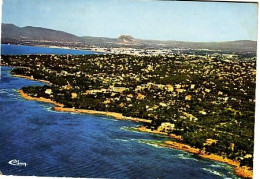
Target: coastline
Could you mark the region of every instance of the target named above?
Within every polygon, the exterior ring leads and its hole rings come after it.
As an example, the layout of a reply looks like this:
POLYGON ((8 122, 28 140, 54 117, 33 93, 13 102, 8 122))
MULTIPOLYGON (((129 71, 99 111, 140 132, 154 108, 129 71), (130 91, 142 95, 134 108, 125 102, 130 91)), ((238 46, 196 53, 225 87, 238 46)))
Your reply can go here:
POLYGON ((172 148, 188 152, 196 155, 202 158, 228 164, 229 165, 234 166, 234 173, 238 176, 244 178, 253 178, 253 170, 246 166, 240 166, 240 162, 238 161, 222 157, 222 156, 214 154, 206 154, 205 151, 201 150, 197 148, 192 147, 186 144, 181 143, 182 139, 181 136, 173 135, 169 135, 167 133, 154 130, 153 131, 144 127, 145 126, 141 126, 136 129, 142 132, 152 133, 154 134, 167 135, 171 138, 178 140, 178 142, 170 141, 165 141, 161 144, 158 144, 159 146, 172 148))
POLYGON ((62 107, 65 105, 56 102, 49 99, 44 98, 40 97, 41 98, 36 97, 32 97, 27 94, 22 90, 19 90, 20 95, 24 98, 28 100, 33 100, 43 102, 49 103, 60 107, 62 107))
POLYGON ((12 74, 12 76, 17 77, 23 78, 35 81, 38 81, 52 85, 52 83, 50 81, 37 79, 32 78, 32 77, 21 75, 12 74))
POLYGON ((104 115, 113 117, 120 120, 128 120, 132 121, 137 122, 151 123, 152 121, 150 120, 138 118, 128 117, 124 116, 120 113, 112 112, 99 111, 83 109, 65 108, 64 109, 64 105, 51 100, 46 98, 38 97, 32 97, 27 94, 22 90, 19 90, 20 95, 26 99, 31 100, 32 100, 49 103, 56 105, 56 107, 51 108, 56 111, 63 112, 69 112, 82 113, 98 115, 104 115))
MULTIPOLYGON (((172 148, 188 152, 196 155, 202 158, 203 158, 227 164, 235 167, 234 169, 234 173, 238 176, 244 178, 253 178, 253 170, 246 166, 238 166, 240 165, 239 161, 232 160, 227 158, 224 158, 221 156, 213 154, 207 154, 203 151, 197 148, 195 148, 183 143, 171 141, 164 141, 164 143, 163 144, 159 144, 160 146, 172 148)), ((29 100, 33 100, 43 102, 49 103, 55 105, 52 109, 56 111, 65 112, 85 113, 89 114, 110 116, 120 120, 129 120, 135 122, 140 122, 149 123, 153 122, 151 120, 136 118, 123 116, 121 113, 111 112, 99 111, 83 109, 66 108, 65 109, 63 104, 58 103, 49 99, 44 98, 40 97, 32 97, 27 94, 22 90, 19 90, 20 95, 24 98, 29 100)), ((142 126, 136 129, 140 130, 138 131, 145 132, 163 135, 168 135, 167 133, 158 131, 153 131, 144 127, 145 126, 142 126)), ((179 136, 175 135, 171 135, 169 137, 180 141, 183 139, 179 136)))
POLYGON ((229 165, 234 166, 234 173, 238 176, 244 178, 253 178, 253 172, 249 167, 245 166, 240 166, 240 163, 241 162, 226 158, 215 154, 207 154, 203 151, 197 148, 192 147, 188 145, 172 141, 164 141, 164 143, 162 144, 158 144, 161 146, 168 147, 185 151, 196 155, 202 158, 203 158, 219 162, 228 164, 229 165))
POLYGON ((151 123, 152 121, 150 120, 138 118, 128 117, 124 116, 120 113, 112 112, 99 111, 83 109, 66 108, 60 107, 53 107, 52 109, 56 111, 64 112, 68 112, 83 113, 98 115, 104 115, 113 117, 120 120, 128 120, 136 122, 138 122, 151 123))
MULTIPOLYGON (((10 73, 13 77, 17 77, 26 79, 35 81, 39 81, 47 84, 52 85, 52 83, 50 81, 38 79, 34 79, 33 77, 22 75, 12 74, 10 71, 10 73)), ((7 67, 11 67, 11 68, 15 67, 16 69, 16 66, 4 65, 0 63, 0 66, 7 67)))
POLYGON ((170 136, 168 133, 159 131, 157 130, 153 130, 149 129, 144 126, 139 126, 137 129, 138 131, 143 132, 155 134, 167 136, 167 137, 175 139, 179 141, 182 141, 182 137, 174 134, 170 134, 170 136))

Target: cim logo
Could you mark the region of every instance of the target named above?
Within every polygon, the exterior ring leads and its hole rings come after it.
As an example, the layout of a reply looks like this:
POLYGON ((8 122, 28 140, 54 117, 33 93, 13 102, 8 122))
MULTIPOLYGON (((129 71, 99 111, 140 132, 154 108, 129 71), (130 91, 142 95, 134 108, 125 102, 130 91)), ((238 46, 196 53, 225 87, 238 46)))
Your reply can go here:
POLYGON ((17 166, 25 166, 26 168, 27 164, 28 163, 23 162, 23 163, 18 160, 14 159, 8 162, 10 165, 17 166))

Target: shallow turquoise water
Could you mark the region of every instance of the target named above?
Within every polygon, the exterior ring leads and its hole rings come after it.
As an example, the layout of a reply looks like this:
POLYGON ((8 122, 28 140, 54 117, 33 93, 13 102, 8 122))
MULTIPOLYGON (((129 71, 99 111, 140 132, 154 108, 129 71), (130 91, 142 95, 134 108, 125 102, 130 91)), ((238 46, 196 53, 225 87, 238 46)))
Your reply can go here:
POLYGON ((128 121, 122 121, 104 116, 99 116, 84 114, 79 114, 56 112, 51 110, 52 105, 46 103, 31 101, 21 98, 16 90, 24 86, 33 85, 43 85, 43 83, 14 77, 10 76, 10 67, 2 67, 0 86, 0 139, 1 143, 0 152, 0 170, 6 175, 25 175, 48 176, 87 177, 128 178, 189 178, 236 178, 232 171, 232 167, 216 162, 202 159, 198 157, 182 151, 150 145, 140 142, 143 140, 162 140, 166 138, 155 135, 140 133, 127 130, 123 127, 133 127, 139 124, 128 121), (8 160, 16 159, 29 164, 26 167, 9 165, 8 160))

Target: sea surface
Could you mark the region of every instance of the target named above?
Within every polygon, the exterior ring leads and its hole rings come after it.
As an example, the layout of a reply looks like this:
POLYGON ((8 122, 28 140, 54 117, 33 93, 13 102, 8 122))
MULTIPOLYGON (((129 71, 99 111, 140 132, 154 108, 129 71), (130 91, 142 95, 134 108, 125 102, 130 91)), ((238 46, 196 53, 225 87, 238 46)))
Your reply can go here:
POLYGON ((110 117, 104 116, 59 112, 50 110, 53 105, 46 103, 26 100, 20 96, 17 90, 24 86, 35 85, 44 85, 44 83, 29 80, 11 76, 10 71, 10 67, 1 67, 0 84, 0 170, 4 175, 35 176, 58 176, 75 177, 98 178, 119 178, 125 179, 129 178, 162 179, 191 179, 195 178, 200 179, 237 178, 233 172, 233 168, 225 164, 200 158, 196 156, 183 151, 151 145, 146 141, 162 141, 167 139, 161 136, 151 134, 136 132, 128 129, 131 127, 136 127, 140 124, 129 121, 116 120, 110 117), (7 163, 14 159, 19 160, 20 163, 26 163, 28 166, 15 166, 7 163))
POLYGON ((73 55, 85 55, 94 54, 98 53, 101 54, 101 52, 96 52, 84 50, 65 49, 63 48, 52 48, 33 46, 15 45, 13 45, 1 44, 1 54, 4 55, 16 55, 35 54, 51 54, 64 55, 68 54, 73 55))

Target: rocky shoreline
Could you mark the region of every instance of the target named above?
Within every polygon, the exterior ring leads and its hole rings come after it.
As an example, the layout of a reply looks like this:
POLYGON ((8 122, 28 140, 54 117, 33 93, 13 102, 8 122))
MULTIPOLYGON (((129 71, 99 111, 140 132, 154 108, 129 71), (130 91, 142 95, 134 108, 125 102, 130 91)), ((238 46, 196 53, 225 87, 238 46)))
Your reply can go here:
MULTIPOLYGON (((182 138, 181 137, 181 136, 174 135, 170 135, 169 134, 169 138, 173 138, 177 140, 178 140, 178 142, 172 141, 165 141, 161 144, 157 144, 160 145, 160 146, 172 148, 184 151, 194 154, 202 158, 212 160, 230 165, 235 167, 234 169, 234 173, 238 176, 244 178, 253 178, 253 172, 249 167, 245 166, 242 166, 241 168, 239 161, 232 160, 215 154, 208 154, 204 151, 200 149, 192 147, 186 144, 181 143, 182 138)), ((155 130, 151 131, 153 130, 148 129, 143 126, 141 126, 137 128, 138 131, 156 134, 164 135, 168 135, 167 133, 162 132, 155 130)))

